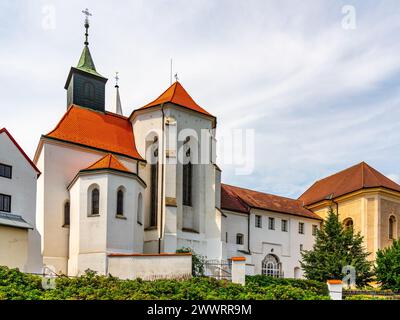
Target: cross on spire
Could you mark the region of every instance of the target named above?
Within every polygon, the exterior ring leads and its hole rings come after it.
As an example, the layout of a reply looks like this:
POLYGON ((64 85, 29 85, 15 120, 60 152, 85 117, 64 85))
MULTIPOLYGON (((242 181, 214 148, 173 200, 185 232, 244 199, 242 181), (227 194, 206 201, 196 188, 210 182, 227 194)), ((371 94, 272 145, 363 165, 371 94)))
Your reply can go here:
POLYGON ((114 78, 116 82, 116 83, 115 87, 119 87, 118 83, 119 79, 119 72, 115 72, 115 77, 114 78))
POLYGON ((86 30, 85 35, 85 40, 84 44, 87 46, 89 44, 88 39, 89 20, 89 16, 93 16, 92 15, 89 11, 87 7, 84 11, 83 9, 82 12, 85 16, 85 21, 84 25, 86 30))

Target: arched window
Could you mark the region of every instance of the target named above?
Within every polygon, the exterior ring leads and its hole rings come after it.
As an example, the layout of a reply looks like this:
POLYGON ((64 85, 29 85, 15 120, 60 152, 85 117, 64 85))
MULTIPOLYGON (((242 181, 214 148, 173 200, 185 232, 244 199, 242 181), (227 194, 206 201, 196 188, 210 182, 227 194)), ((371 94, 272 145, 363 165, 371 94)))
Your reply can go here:
POLYGON ((85 99, 91 100, 95 100, 95 88, 93 84, 89 82, 85 82, 83 86, 83 94, 85 99))
POLYGON ((353 221, 351 218, 346 218, 343 222, 343 224, 346 230, 353 229, 354 226, 353 221))
POLYGON ((192 206, 192 165, 190 161, 186 164, 183 164, 183 205, 190 206, 192 206))
POLYGON ((94 188, 91 193, 91 214, 94 215, 98 215, 99 213, 99 190, 98 188, 94 188))
POLYGON ((239 233, 236 235, 236 244, 241 245, 245 244, 244 243, 244 238, 243 234, 239 233))
POLYGON ((395 231, 396 233, 396 218, 394 216, 390 216, 389 221, 389 239, 394 239, 396 236, 395 231))
POLYGON ((122 188, 120 188, 117 192, 117 210, 116 214, 120 216, 123 216, 124 214, 124 192, 122 188))
MULTIPOLYGON (((155 163, 151 164, 151 195, 150 226, 152 227, 157 226, 157 222, 158 200, 158 161, 155 163)), ((155 156, 158 156, 158 150, 155 151, 155 156)))
POLYGON ((281 264, 276 256, 271 254, 268 254, 264 259, 262 262, 262 274, 265 275, 275 277, 281 277, 281 264))
POLYGON ((64 205, 64 226, 69 226, 70 224, 70 202, 68 201, 66 201, 64 205))
POLYGON ((142 210, 143 212, 143 197, 141 193, 140 192, 138 196, 137 209, 137 223, 141 225, 142 225, 143 221, 142 214, 143 216, 142 210))

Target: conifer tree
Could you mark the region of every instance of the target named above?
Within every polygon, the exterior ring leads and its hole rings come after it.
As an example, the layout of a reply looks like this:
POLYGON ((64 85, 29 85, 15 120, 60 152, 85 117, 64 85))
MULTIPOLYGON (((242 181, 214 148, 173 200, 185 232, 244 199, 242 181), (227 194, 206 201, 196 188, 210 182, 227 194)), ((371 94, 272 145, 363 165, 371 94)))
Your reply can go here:
POLYGON ((321 228, 317 233, 315 243, 312 250, 302 252, 302 258, 301 265, 305 273, 306 278, 323 282, 332 279, 341 279, 346 275, 342 272, 343 266, 351 266, 355 268, 356 274, 356 286, 366 285, 371 281, 372 275, 372 263, 366 259, 370 255, 365 249, 363 245, 363 238, 359 233, 355 233, 352 228, 345 229, 340 222, 338 216, 330 207, 328 215, 321 228))

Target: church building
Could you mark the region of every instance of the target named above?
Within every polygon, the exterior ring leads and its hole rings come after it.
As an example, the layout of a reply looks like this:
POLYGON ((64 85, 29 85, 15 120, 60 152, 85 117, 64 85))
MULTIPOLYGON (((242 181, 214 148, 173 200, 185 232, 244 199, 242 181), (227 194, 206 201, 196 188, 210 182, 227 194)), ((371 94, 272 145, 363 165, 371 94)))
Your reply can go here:
MULTIPOLYGON (((400 217, 400 186, 364 163, 317 182, 296 200, 246 189, 221 183, 221 172, 216 162, 216 142, 217 118, 195 102, 180 82, 176 81, 155 99, 136 109, 128 116, 123 116, 118 84, 116 86, 116 107, 111 113, 105 104, 107 78, 97 71, 89 48, 88 35, 89 21, 85 19, 86 37, 80 59, 76 67, 71 67, 65 84, 67 105, 64 115, 51 131, 41 136, 33 161, 41 174, 37 180, 36 225, 41 237, 41 249, 44 264, 59 273, 75 276, 89 269, 105 274, 110 274, 110 258, 133 256, 171 256, 182 248, 189 248, 209 261, 226 261, 235 256, 245 256, 247 274, 264 274, 280 277, 301 278, 303 274, 300 266, 301 252, 312 248, 317 233, 330 205, 335 207, 346 226, 353 227, 365 236, 367 249, 374 253, 378 249, 388 245, 398 236, 398 221, 400 217)), ((111 267, 119 274, 123 267, 115 263, 111 267)), ((164 269, 172 268, 166 263, 164 269)))

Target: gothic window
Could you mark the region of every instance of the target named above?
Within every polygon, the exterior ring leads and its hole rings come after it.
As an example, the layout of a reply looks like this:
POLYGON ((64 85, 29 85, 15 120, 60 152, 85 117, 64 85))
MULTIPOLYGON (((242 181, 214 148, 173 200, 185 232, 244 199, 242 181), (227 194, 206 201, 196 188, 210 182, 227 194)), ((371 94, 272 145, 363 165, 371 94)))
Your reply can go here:
POLYGON ((70 202, 68 201, 66 201, 64 205, 64 226, 69 226, 70 224, 70 202))
POLYGON ((244 238, 243 234, 239 233, 236 235, 236 244, 241 245, 245 244, 244 243, 244 238))
POLYGON ((278 259, 275 255, 269 254, 263 259, 262 264, 262 274, 265 275, 275 277, 281 277, 281 265, 278 259))
POLYGON ((152 227, 157 226, 157 221, 158 201, 158 161, 157 163, 151 164, 151 197, 150 226, 152 227))
POLYGON ((344 224, 345 229, 353 229, 353 220, 350 218, 345 219, 343 222, 343 226, 344 224))
POLYGON ((393 239, 395 238, 395 234, 396 220, 394 216, 390 216, 389 221, 389 239, 393 239))
POLYGON ((124 192, 122 188, 120 188, 117 192, 117 210, 116 214, 120 216, 123 216, 124 214, 124 192))
POLYGON ((95 100, 95 89, 93 84, 89 82, 85 82, 83 85, 83 94, 85 99, 91 100, 95 100))
POLYGON ((141 225, 142 225, 143 221, 142 223, 143 218, 142 220, 143 203, 143 197, 141 193, 140 192, 138 196, 137 211, 137 223, 141 225))
POLYGON ((91 193, 91 215, 98 215, 99 213, 99 190, 98 188, 94 188, 91 193))
POLYGON ((190 206, 192 205, 192 165, 190 161, 188 163, 183 165, 183 205, 190 206))

